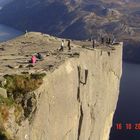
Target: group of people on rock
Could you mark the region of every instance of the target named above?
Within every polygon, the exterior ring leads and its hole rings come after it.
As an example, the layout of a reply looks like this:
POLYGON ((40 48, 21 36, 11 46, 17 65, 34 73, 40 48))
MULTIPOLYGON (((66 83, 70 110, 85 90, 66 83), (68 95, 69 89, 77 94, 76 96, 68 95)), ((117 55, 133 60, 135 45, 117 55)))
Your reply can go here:
POLYGON ((44 56, 40 53, 35 54, 37 55, 32 55, 31 60, 28 62, 34 64, 37 62, 37 58, 39 60, 43 60, 44 58, 44 56))
MULTIPOLYGON (((116 41, 117 40, 113 37, 114 38, 108 37, 101 37, 99 42, 101 42, 99 43, 106 45, 104 44, 109 45, 113 45, 116 41)), ((92 47, 95 48, 97 43, 98 42, 94 39, 92 39, 92 47)))
MULTIPOLYGON (((44 60, 44 56, 40 53, 35 54, 37 55, 32 55, 31 60, 28 62, 34 64, 38 61, 36 60, 44 60)), ((64 40, 62 40, 61 43, 60 48, 57 50, 61 51, 64 51, 64 40)), ((71 49, 71 41, 69 40, 67 40, 67 43, 68 51, 72 50, 71 49)))
MULTIPOLYGON (((99 42, 102 44, 110 45, 115 43, 116 41, 117 40, 113 37, 114 38, 106 37, 101 37, 99 42)), ((29 60, 30 63, 34 64, 38 61, 36 60, 43 60, 44 58, 44 57, 41 53, 37 53, 37 54, 32 56, 30 62, 29 60)), ((61 43, 60 48, 57 50, 61 52, 64 51, 64 40, 62 40, 61 43)), ((71 41, 69 40, 67 40, 67 43, 68 51, 72 50, 71 49, 71 41)), ((92 39, 92 48, 95 48, 97 43, 98 42, 94 39, 92 39)))
POLYGON ((108 37, 101 37, 101 44, 111 44, 115 43, 116 39, 113 37, 114 38, 108 37))
MULTIPOLYGON (((64 51, 64 39, 63 41, 62 39, 61 44, 59 51, 64 51)), ((68 44, 67 42, 68 51, 72 50, 71 49, 71 41, 69 40, 67 40, 68 44)))

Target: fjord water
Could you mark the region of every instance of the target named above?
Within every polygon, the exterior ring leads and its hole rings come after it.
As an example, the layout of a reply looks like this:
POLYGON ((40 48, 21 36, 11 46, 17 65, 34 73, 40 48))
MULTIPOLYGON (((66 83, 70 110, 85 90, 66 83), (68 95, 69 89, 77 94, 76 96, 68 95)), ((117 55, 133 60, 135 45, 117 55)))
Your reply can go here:
POLYGON ((123 72, 121 81, 120 94, 116 111, 114 118, 114 121, 112 129, 110 136, 110 140, 140 140, 140 64, 123 63, 123 72), (118 129, 117 128, 117 124, 121 124, 122 128, 118 129))
POLYGON ((0 24, 0 42, 6 41, 16 37, 22 34, 22 32, 17 30, 4 25, 0 24))

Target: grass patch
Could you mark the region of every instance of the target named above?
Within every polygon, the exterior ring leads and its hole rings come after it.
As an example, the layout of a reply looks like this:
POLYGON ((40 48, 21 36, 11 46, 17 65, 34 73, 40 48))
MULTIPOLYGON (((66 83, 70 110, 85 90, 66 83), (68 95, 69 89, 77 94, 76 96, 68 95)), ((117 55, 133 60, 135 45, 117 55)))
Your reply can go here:
POLYGON ((43 77, 47 74, 34 74, 28 75, 30 74, 27 74, 23 75, 5 75, 4 77, 6 80, 6 85, 3 87, 8 90, 6 91, 9 93, 25 93, 33 91, 40 87, 40 86, 43 82, 43 77))
POLYGON ((4 98, 4 97, 0 95, 0 106, 5 104, 7 106, 12 106, 14 104, 14 100, 11 98, 4 98))
MULTIPOLYGON (((26 119, 32 113, 34 106, 33 102, 34 101, 35 104, 36 99, 34 94, 31 92, 37 89, 41 86, 43 82, 43 77, 47 74, 41 73, 43 74, 35 73, 37 74, 32 74, 10 75, 5 75, 4 77, 6 80, 6 84, 1 88, 5 88, 7 91, 8 98, 3 98, 5 97, 0 96, 0 106, 2 106, 11 107, 12 105, 15 107, 15 111, 14 113, 16 118, 16 122, 20 124, 22 115, 23 113, 26 119), (32 98, 35 99, 32 101, 32 98), (29 103, 30 100, 30 105, 29 103)), ((8 114, 6 111, 6 109, 2 109, 2 111, 0 107, 0 114, 2 114, 3 118, 7 118, 8 114)))

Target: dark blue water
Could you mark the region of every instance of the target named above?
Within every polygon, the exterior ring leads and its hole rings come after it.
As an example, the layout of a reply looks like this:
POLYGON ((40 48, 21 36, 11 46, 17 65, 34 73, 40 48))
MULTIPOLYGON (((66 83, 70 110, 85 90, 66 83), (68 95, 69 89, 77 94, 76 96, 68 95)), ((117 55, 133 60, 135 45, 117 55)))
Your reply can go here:
POLYGON ((22 32, 17 30, 4 25, 1 25, 0 23, 0 42, 6 41, 16 37, 24 33, 22 33, 22 32))
POLYGON ((140 140, 140 65, 136 64, 123 63, 123 73, 121 82, 120 93, 119 99, 116 112, 114 117, 114 121, 112 129, 110 136, 110 140, 140 140), (116 125, 119 123, 121 125, 118 130, 116 126, 116 125))

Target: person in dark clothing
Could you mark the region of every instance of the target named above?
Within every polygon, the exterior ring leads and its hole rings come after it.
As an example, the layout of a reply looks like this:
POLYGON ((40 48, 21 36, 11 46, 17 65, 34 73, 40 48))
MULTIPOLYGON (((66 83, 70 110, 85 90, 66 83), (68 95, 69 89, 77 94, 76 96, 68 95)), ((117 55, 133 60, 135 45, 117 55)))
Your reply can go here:
POLYGON ((41 53, 37 53, 37 56, 36 57, 41 60, 45 59, 44 58, 41 53))
POLYGON ((111 44, 111 40, 110 37, 107 37, 106 40, 106 44, 111 44))
POLYGON ((95 48, 95 40, 93 39, 92 43, 92 47, 95 48))
POLYGON ((104 37, 101 37, 101 44, 104 44, 104 37))
POLYGON ((71 47, 70 42, 71 44, 70 40, 68 40, 68 44, 67 44, 69 52, 71 49, 71 47))

